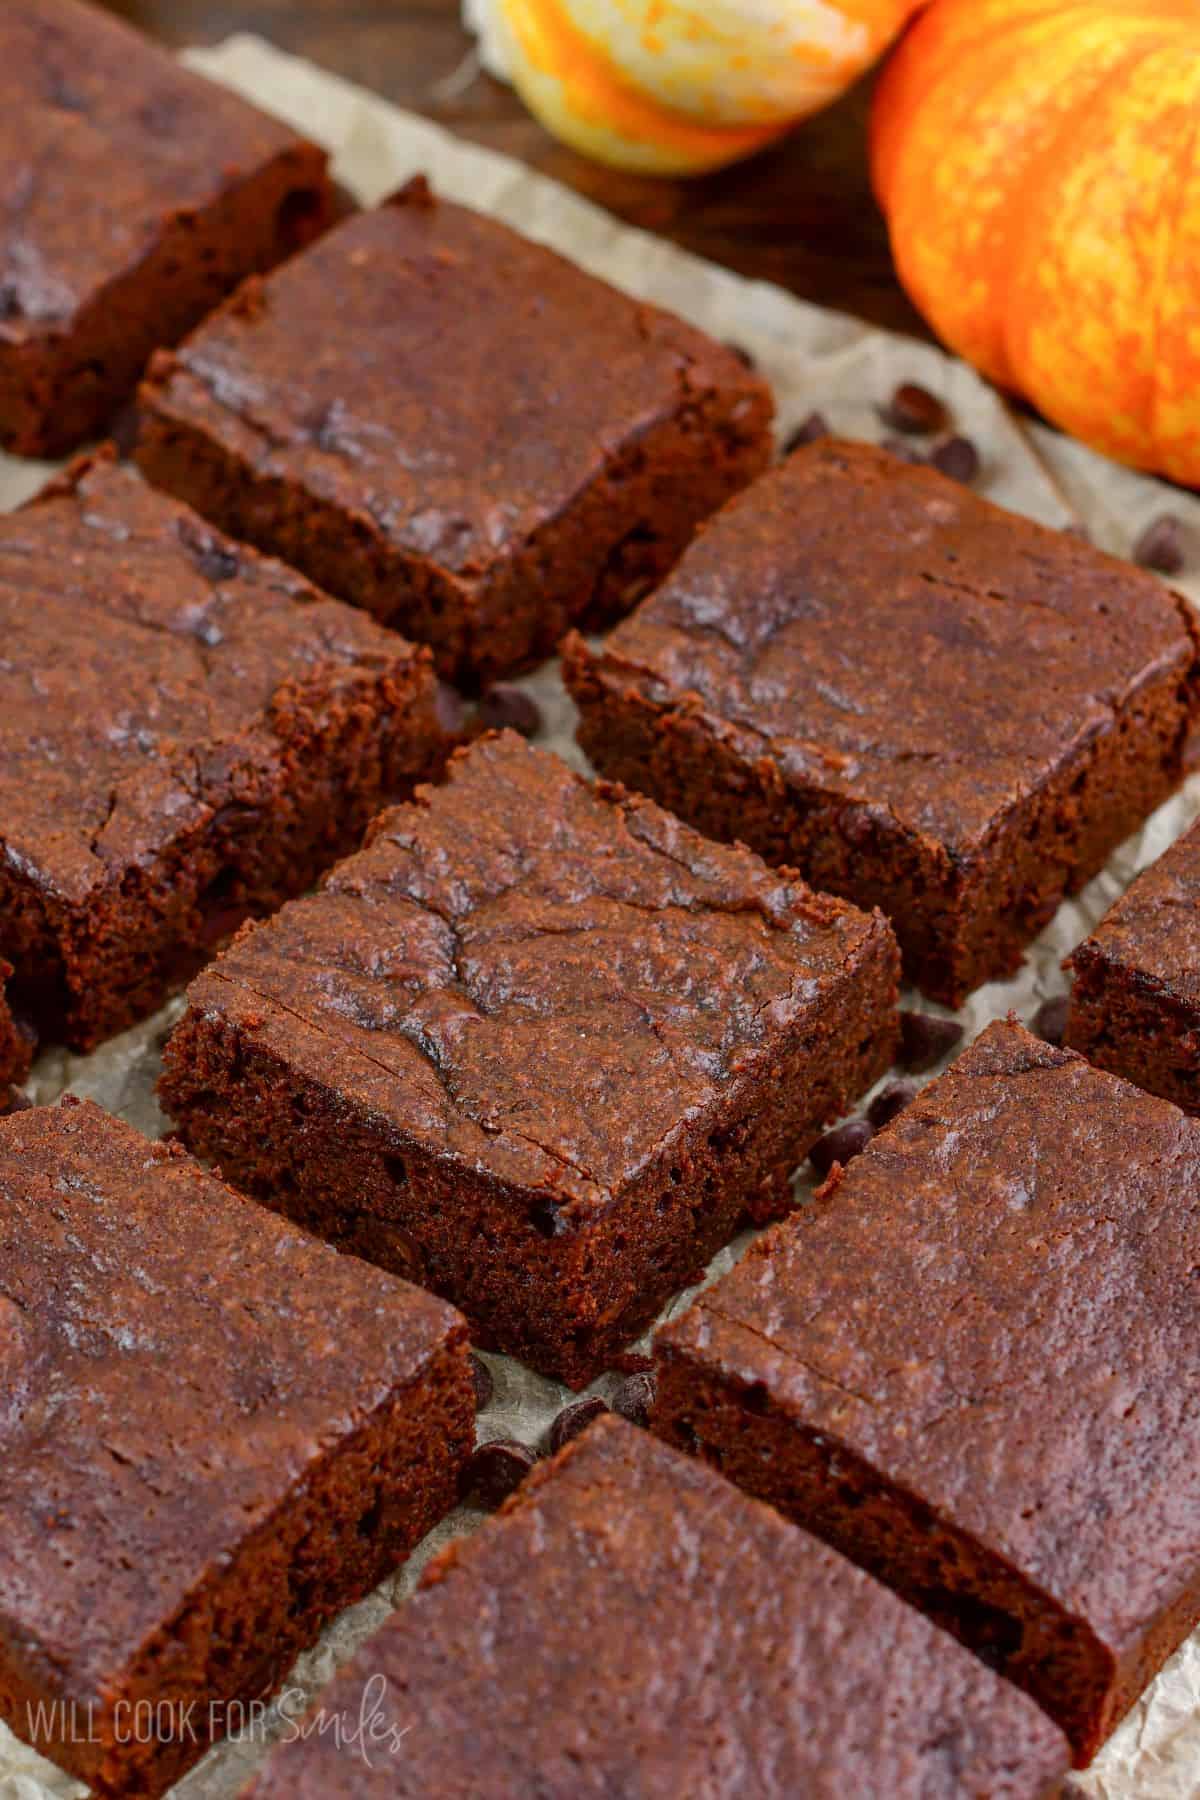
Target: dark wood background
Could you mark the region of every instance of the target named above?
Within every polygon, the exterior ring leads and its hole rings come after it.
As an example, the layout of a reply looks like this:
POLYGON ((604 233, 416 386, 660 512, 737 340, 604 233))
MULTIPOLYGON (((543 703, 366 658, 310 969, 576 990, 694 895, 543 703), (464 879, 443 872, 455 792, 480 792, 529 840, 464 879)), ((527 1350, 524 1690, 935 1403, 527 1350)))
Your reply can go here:
POLYGON ((460 27, 458 0, 106 0, 110 8, 171 45, 213 42, 238 29, 251 30, 486 145, 509 152, 572 186, 622 217, 748 275, 773 281, 816 303, 838 307, 893 329, 928 335, 894 279, 884 226, 870 192, 865 153, 865 126, 869 95, 865 83, 838 105, 801 126, 785 143, 736 168, 692 182, 636 178, 595 167, 557 144, 532 121, 509 90, 478 72, 468 81, 471 41, 460 27))

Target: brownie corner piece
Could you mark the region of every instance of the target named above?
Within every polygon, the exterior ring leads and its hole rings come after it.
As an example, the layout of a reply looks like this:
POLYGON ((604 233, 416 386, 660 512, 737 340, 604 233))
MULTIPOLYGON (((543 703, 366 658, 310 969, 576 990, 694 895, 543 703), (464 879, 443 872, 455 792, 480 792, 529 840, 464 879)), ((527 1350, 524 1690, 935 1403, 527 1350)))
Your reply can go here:
POLYGON ((151 1142, 89 1102, 70 1101, 0 1119, 0 1317, 7 1405, 0 1411, 0 1716, 16 1734, 103 1796, 161 1795, 224 1729, 221 1721, 271 1693, 332 1616, 373 1589, 452 1505, 473 1437, 473 1402, 465 1322, 440 1300, 332 1251, 229 1189, 177 1148, 151 1142))
POLYGON ((0 519, 0 611, 5 647, 0 683, 0 953, 15 968, 9 996, 42 1036, 83 1050, 152 1011, 247 915, 273 909, 356 844, 374 811, 441 767, 448 745, 437 715, 437 690, 428 654, 315 590, 285 566, 233 542, 104 451, 79 458, 29 505, 0 519))
POLYGON ((434 196, 416 181, 388 203, 350 219, 263 282, 252 282, 177 349, 156 359, 143 386, 139 459, 151 477, 235 534, 283 556, 327 589, 434 648, 442 674, 476 686, 550 654, 570 623, 604 621, 625 611, 674 562, 698 523, 768 463, 772 450, 770 391, 732 350, 659 309, 640 303, 493 219, 434 196))
POLYGON ((808 1210, 759 1239, 739 1265, 657 1335, 657 1428, 875 1573, 1034 1697, 1066 1733, 1084 1766, 1200 1617, 1200 1427, 1192 1401, 1200 1371, 1193 1293, 1200 1249, 1195 1193, 1200 1173, 1200 1127, 1172 1106, 1009 1023, 996 1022, 871 1143, 808 1210))
POLYGON ((911 467, 871 446, 825 440, 795 454, 727 505, 695 541, 667 581, 594 649, 576 635, 564 647, 565 676, 582 712, 579 740, 601 772, 634 785, 714 837, 744 839, 769 860, 794 866, 816 886, 883 909, 895 926, 909 977, 932 998, 957 1006, 981 982, 1013 973, 1029 940, 1181 780, 1200 693, 1197 630, 1186 602, 1155 578, 1065 535, 1003 511, 929 469, 911 467))
POLYGON ((72 0, 6 0, 0 18, 0 148, 12 202, 0 258, 0 442, 25 455, 58 456, 97 434, 132 391, 151 351, 184 335, 244 276, 273 265, 326 226, 333 212, 325 151, 231 92, 205 79, 102 8, 72 0))
POLYGON ((1149 867, 1140 874, 1068 960, 1073 976, 1066 1033, 1066 1042, 1098 1066, 1121 1075, 1192 1114, 1200 1114, 1200 824, 1193 824, 1149 867))
POLYGON ((706 1800, 840 1800, 853 1792, 899 1800, 1037 1800, 1056 1791, 1069 1762, 1064 1737, 1030 1701, 872 1579, 705 1468, 622 1420, 601 1419, 527 1481, 501 1514, 430 1564, 418 1591, 320 1693, 308 1721, 362 1718, 368 1692, 377 1698, 381 1753, 371 1770, 340 1753, 332 1730, 309 1729, 273 1752, 248 1792, 258 1800, 422 1800, 428 1795, 540 1795, 546 1800, 578 1800, 579 1795, 704 1796, 706 1800))
POLYGON ((750 1218, 772 1217, 791 1204, 790 1174, 821 1129, 888 1067, 895 1045, 898 956, 888 924, 768 868, 748 851, 711 844, 641 797, 586 780, 509 732, 482 740, 452 761, 448 780, 378 820, 362 853, 337 867, 320 891, 239 938, 189 989, 189 1009, 168 1043, 160 1095, 186 1141, 245 1189, 342 1246, 414 1275, 461 1306, 488 1342, 581 1386, 750 1218))

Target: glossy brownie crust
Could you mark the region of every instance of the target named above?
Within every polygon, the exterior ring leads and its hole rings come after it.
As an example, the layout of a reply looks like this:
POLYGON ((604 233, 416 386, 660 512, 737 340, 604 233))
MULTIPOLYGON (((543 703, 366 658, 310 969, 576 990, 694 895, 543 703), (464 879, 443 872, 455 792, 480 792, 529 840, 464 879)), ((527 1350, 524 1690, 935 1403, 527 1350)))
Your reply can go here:
POLYGON ((1094 1063, 1119 1074, 1194 1114, 1200 1113, 1200 825, 1195 825, 1139 876, 1070 959, 1074 978, 1066 1041, 1094 1063))
POLYGON ((152 1010, 247 914, 272 910, 356 842, 377 807, 441 765, 446 745, 436 717, 436 686, 427 655, 308 587, 295 573, 221 537, 196 515, 146 486, 134 469, 103 455, 81 460, 29 507, 0 521, 0 952, 17 970, 9 992, 40 1033, 84 1050, 152 1010))
POLYGON ((1196 697, 1197 640, 1187 605, 1155 580, 1068 537, 1003 512, 928 469, 914 469, 871 447, 826 441, 798 453, 727 508, 699 538, 668 582, 594 652, 576 637, 565 648, 566 679, 583 711, 580 741, 601 773, 639 788, 715 837, 746 841, 769 860, 797 867, 815 886, 883 909, 895 926, 909 975, 929 996, 956 1005, 981 982, 1015 971, 1026 943, 1179 781, 1196 697))
POLYGON ((206 1749, 211 1706, 269 1695, 330 1616, 371 1590, 450 1506, 474 1430, 465 1323, 442 1302, 321 1246, 204 1173, 180 1149, 152 1143, 89 1103, 71 1101, 0 1120, 0 1339, 6 1403, 0 1429, 0 1718, 101 1796, 158 1796, 206 1749), (176 1723, 146 1742, 131 1710, 141 1702, 176 1723))
POLYGON ((131 392, 153 348, 176 342, 246 275, 272 266, 323 229, 333 214, 324 152, 233 94, 205 80, 102 9, 68 0, 6 0, 0 18, 0 155, 13 208, 0 249, 0 443, 25 455, 59 455, 98 433, 131 392))
POLYGON ((697 523, 765 466, 771 452, 769 391, 735 354, 662 311, 640 304, 494 221, 433 197, 420 179, 382 208, 353 219, 265 283, 252 283, 177 351, 156 358, 142 393, 144 423, 138 458, 151 477, 234 534, 285 557, 323 586, 434 648, 444 675, 477 683, 550 654, 571 622, 599 623, 626 610, 676 559, 697 523))
POLYGON ((680 1457, 629 1424, 604 1418, 532 1477, 499 1516, 474 1537, 452 1544, 427 1570, 418 1593, 317 1699, 326 1717, 358 1718, 371 1676, 386 1678, 386 1720, 406 1732, 395 1756, 382 1749, 369 1772, 316 1733, 275 1752, 248 1792, 257 1800, 372 1800, 375 1796, 480 1800, 535 1794, 542 1800, 639 1795, 639 1800, 842 1800, 855 1793, 899 1800, 1029 1800, 1057 1791, 1068 1762, 1065 1741, 1034 1705, 868 1577, 689 1458, 680 1457))
POLYGON ((450 781, 376 821, 363 851, 260 929, 247 932, 189 988, 189 1010, 167 1046, 161 1096, 186 1141, 239 1185, 332 1241, 416 1278, 463 1306, 483 1340, 577 1386, 591 1380, 746 1218, 774 1217, 790 1205, 789 1175, 822 1127, 890 1065, 899 961, 887 922, 813 892, 745 852, 711 845, 643 799, 591 786, 559 760, 508 733, 484 740, 452 762, 450 781))
POLYGON ((1172 1107, 1009 1024, 996 1023, 819 1194, 817 1207, 760 1239, 740 1265, 658 1336, 658 1429, 671 1441, 697 1449, 741 1485, 785 1511, 897 1588, 1035 1697, 1066 1732, 1084 1765, 1200 1617, 1200 1422, 1192 1399, 1200 1369, 1193 1290, 1200 1257, 1200 1128, 1172 1107))

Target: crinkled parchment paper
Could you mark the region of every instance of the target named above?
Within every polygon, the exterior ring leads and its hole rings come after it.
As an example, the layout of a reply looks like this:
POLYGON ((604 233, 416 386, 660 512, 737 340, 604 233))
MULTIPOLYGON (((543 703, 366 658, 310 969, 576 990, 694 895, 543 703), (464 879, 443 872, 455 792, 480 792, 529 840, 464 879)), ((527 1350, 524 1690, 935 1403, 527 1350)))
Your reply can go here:
MULTIPOLYGON (((1180 584, 1200 603, 1200 502, 1122 470, 1014 414, 963 365, 926 346, 873 330, 697 260, 631 229, 504 156, 470 146, 332 76, 244 36, 191 58, 195 65, 326 142, 335 153, 337 175, 366 202, 375 202, 416 170, 427 170, 442 193, 495 213, 639 295, 674 308, 717 336, 746 346, 774 386, 784 431, 818 408, 846 435, 880 436, 876 407, 902 378, 920 381, 942 394, 986 458, 980 489, 989 497, 1054 526, 1079 520, 1101 547, 1126 555, 1141 526, 1167 506, 1186 520, 1192 578, 1180 584)), ((1200 1632, 1176 1655, 1088 1773, 1075 1778, 1079 1791, 1108 1800, 1189 1800, 1200 1793, 1200 1632)), ((1041 999, 1063 988, 1060 962, 1140 868, 1154 859, 1200 810, 1200 776, 1158 813, 1076 902, 1063 907, 1013 980, 978 991, 962 1015, 971 1033, 1012 1008, 1028 1020, 1041 999)), ((37 1065, 32 1091, 42 1101, 70 1089, 89 1095, 150 1133, 164 1128, 152 1095, 162 1031, 181 1009, 177 1000, 157 1018, 84 1059, 50 1052, 37 1065)), ((478 1515, 461 1511, 443 1523, 401 1574, 339 1620, 297 1668, 293 1688, 312 1692, 409 1591, 427 1555, 450 1537, 479 1524, 478 1515)), ((500 1356, 490 1356, 497 1396, 480 1421, 484 1437, 516 1436, 536 1445, 567 1393, 500 1356)), ((38 1800, 83 1791, 0 1727, 0 1800, 38 1800)), ((265 1750, 259 1739, 219 1746, 175 1791, 189 1800, 223 1800, 235 1794, 265 1750)), ((547 742, 583 767, 572 740, 572 709, 553 668, 527 681, 547 712, 547 742)), ((45 467, 0 457, 0 506, 15 505, 41 485, 45 467)), ((714 1273, 730 1265, 735 1250, 718 1257, 714 1273)))

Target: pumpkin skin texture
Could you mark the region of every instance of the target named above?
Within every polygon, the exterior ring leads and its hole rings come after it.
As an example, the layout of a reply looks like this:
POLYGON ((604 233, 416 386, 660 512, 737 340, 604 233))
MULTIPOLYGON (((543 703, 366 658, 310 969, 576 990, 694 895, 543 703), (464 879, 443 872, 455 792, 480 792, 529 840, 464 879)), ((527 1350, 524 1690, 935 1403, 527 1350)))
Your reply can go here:
POLYGON ((934 0, 897 49, 876 93, 872 121, 872 179, 888 221, 897 270, 911 297, 946 343, 1001 386, 1024 395, 1056 424, 1120 461, 1200 485, 1200 7, 1195 0, 934 0))
POLYGON ((923 0, 489 0, 488 23, 495 29, 511 79, 532 112, 557 136, 597 160, 626 169, 658 174, 695 174, 751 154, 784 133, 793 123, 834 99, 877 57, 923 0))

